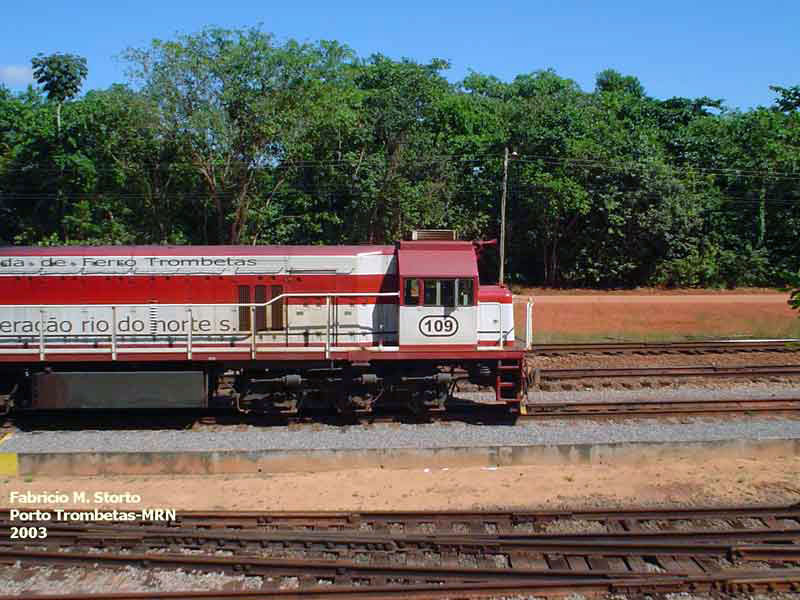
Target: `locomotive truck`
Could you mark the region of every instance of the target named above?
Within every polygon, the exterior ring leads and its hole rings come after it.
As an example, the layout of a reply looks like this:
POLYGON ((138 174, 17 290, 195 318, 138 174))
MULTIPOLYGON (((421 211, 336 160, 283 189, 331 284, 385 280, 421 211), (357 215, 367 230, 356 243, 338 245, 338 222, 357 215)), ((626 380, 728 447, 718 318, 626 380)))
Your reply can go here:
POLYGON ((417 411, 446 402, 457 379, 494 389, 493 401, 517 410, 524 389, 523 349, 515 345, 512 295, 506 287, 479 283, 476 243, 452 240, 404 240, 392 245, 324 246, 180 246, 0 247, 0 387, 8 409, 33 410, 204 408, 219 400, 218 390, 223 377, 234 380, 229 402, 242 411, 284 411, 323 406, 341 410, 373 408, 384 402, 403 404, 417 411))

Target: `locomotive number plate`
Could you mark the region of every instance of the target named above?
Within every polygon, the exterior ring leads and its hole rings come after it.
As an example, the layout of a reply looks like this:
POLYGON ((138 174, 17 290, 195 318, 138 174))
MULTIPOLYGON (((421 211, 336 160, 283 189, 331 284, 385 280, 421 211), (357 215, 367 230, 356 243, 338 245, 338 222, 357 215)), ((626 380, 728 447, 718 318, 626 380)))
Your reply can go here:
POLYGON ((455 335, 458 330, 458 322, 456 318, 448 315, 430 315, 422 318, 419 324, 419 330, 422 335, 428 337, 449 337, 455 335))

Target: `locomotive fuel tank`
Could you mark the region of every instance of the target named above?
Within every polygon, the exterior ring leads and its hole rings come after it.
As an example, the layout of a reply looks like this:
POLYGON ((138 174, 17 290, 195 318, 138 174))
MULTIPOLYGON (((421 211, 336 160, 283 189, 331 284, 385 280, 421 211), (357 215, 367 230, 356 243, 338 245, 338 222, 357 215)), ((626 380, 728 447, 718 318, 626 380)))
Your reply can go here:
POLYGON ((158 408, 191 409, 205 408, 208 404, 207 378, 202 371, 149 371, 145 372, 50 372, 36 373, 32 377, 31 409, 52 410, 75 409, 154 409, 158 408))

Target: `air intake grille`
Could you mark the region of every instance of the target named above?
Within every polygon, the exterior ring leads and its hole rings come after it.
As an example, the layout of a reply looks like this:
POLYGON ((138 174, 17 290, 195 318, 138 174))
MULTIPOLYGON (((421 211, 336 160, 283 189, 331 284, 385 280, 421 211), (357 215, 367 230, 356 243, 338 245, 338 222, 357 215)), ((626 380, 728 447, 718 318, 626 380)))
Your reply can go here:
POLYGON ((415 241, 435 240, 438 241, 456 241, 456 230, 414 230, 411 234, 411 239, 415 241))

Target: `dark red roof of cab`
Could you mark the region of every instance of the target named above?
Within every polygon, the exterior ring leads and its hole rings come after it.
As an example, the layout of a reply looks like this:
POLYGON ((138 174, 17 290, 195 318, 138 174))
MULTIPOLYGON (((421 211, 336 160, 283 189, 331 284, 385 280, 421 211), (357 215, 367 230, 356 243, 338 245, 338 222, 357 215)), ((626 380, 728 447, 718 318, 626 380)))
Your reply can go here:
POLYGON ((477 260, 474 246, 471 242, 445 241, 403 241, 398 243, 398 271, 400 276, 404 278, 419 277, 423 278, 458 277, 478 277, 477 260))

